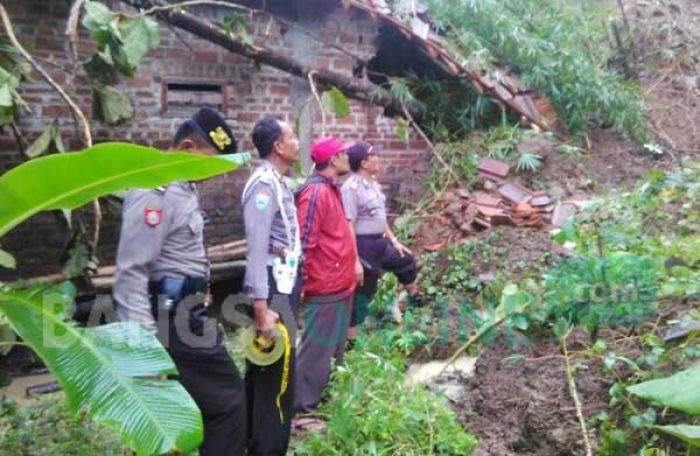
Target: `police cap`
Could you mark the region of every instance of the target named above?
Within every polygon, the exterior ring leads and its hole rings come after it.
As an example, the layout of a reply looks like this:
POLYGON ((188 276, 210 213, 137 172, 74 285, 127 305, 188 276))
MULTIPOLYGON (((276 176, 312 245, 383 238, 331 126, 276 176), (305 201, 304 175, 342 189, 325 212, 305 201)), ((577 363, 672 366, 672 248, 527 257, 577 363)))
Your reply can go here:
POLYGON ((237 152, 237 144, 229 127, 221 115, 211 108, 206 107, 202 108, 189 119, 185 123, 195 134, 208 142, 219 154, 232 154, 237 152))

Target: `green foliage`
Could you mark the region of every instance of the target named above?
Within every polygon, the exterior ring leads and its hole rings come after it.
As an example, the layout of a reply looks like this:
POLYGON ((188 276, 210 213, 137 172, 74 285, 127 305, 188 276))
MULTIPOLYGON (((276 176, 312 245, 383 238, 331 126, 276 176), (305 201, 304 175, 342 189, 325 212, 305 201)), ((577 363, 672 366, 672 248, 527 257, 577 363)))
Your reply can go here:
POLYGON ((542 161, 543 157, 538 154, 530 152, 524 152, 520 154, 517 162, 516 169, 519 171, 526 171, 533 172, 539 169, 542 165, 542 161))
POLYGON ((58 120, 54 119, 50 126, 24 151, 25 155, 30 158, 34 158, 45 153, 54 151, 61 152, 65 152, 65 148, 60 134, 60 130, 58 120))
POLYGON ((17 107, 26 107, 26 104, 19 95, 17 91, 21 82, 21 78, 15 75, 10 71, 0 66, 0 125, 7 124, 13 122, 17 111, 17 107))
POLYGON ((522 137, 522 131, 518 125, 513 126, 508 125, 490 128, 482 134, 478 135, 475 145, 480 151, 485 151, 489 157, 501 160, 506 160, 511 157, 522 137))
POLYGON ((122 456, 126 451, 119 439, 109 428, 89 420, 85 414, 81 413, 74 417, 63 398, 54 394, 40 398, 30 404, 19 405, 8 398, 0 399, 0 455, 89 455, 122 456))
POLYGON ((27 106, 18 93, 17 90, 21 82, 27 80, 31 80, 31 75, 32 69, 30 64, 8 40, 4 38, 0 38, 0 126, 14 121, 15 116, 18 108, 27 106))
POLYGON ((350 113, 350 106, 348 101, 344 94, 335 87, 331 87, 329 90, 323 92, 321 99, 322 104, 325 110, 333 114, 338 118, 347 117, 350 113))
POLYGON ((479 263, 476 263, 477 258, 481 260, 481 264, 488 263, 493 250, 488 242, 477 239, 470 239, 455 246, 451 246, 442 252, 427 253, 421 258, 423 266, 420 279, 422 288, 428 295, 433 296, 439 293, 447 293, 453 296, 464 295, 481 289, 482 283, 474 273, 479 263))
MULTIPOLYGON (((421 125, 438 142, 455 142, 462 141, 467 134, 474 130, 500 124, 503 120, 503 115, 499 107, 491 98, 484 94, 477 94, 469 81, 464 78, 443 80, 438 80, 423 78, 413 75, 402 79, 393 78, 389 88, 394 95, 415 102, 422 110, 421 125)), ((511 122, 516 122, 517 118, 511 118, 511 122)))
POLYGON ((238 38, 245 43, 252 46, 254 43, 253 39, 248 32, 248 20, 246 15, 242 14, 234 14, 224 18, 222 26, 225 32, 232 38, 238 38))
MULTIPOLYGON (((456 143, 443 143, 437 145, 438 151, 456 174, 460 181, 467 182, 474 182, 477 175, 477 170, 479 157, 475 153, 471 153, 465 143, 460 142, 456 143)), ((427 184, 434 194, 438 194, 445 188, 448 183, 453 183, 455 179, 453 178, 452 174, 447 174, 445 169, 438 161, 433 159, 430 163, 430 174, 427 180, 427 184)))
POLYGON ((671 435, 687 443, 692 447, 696 448, 700 448, 700 426, 684 425, 669 425, 665 426, 657 426, 654 428, 671 435))
POLYGON ((595 126, 612 125, 627 132, 641 143, 645 141, 646 131, 642 107, 638 100, 638 89, 625 81, 614 71, 605 66, 614 53, 608 43, 608 29, 614 17, 610 8, 594 0, 575 2, 560 0, 545 2, 537 0, 462 0, 447 2, 436 0, 429 0, 427 4, 431 18, 438 22, 452 43, 459 47, 461 54, 468 56, 473 67, 483 60, 507 65, 519 76, 524 85, 546 95, 551 101, 559 116, 573 132, 581 132, 595 126))
POLYGON ((389 90, 393 96, 398 101, 403 104, 417 103, 422 110, 425 110, 426 107, 419 102, 413 94, 410 87, 408 79, 404 78, 392 78, 389 82, 389 90))
POLYGON ((47 156, 25 162, 9 171, 0 177, 0 207, 7 208, 0 216, 0 236, 39 211, 57 209, 73 209, 83 205, 97 197, 127 188, 152 188, 177 180, 197 180, 234 170, 236 165, 225 160, 188 153, 164 153, 151 148, 122 143, 103 143, 81 152, 47 156))
POLYGON ((398 138, 408 144, 409 138, 409 125, 407 121, 403 118, 399 118, 397 122, 396 134, 398 138))
MULTIPOLYGON (((697 366, 674 374, 669 377, 650 380, 627 387, 627 391, 658 406, 674 408, 690 415, 700 416, 700 367, 697 366)), ((700 448, 700 426, 684 424, 673 424, 669 425, 659 425, 653 426, 654 429, 671 435, 683 441, 691 447, 700 448)), ((650 420, 641 424, 636 421, 630 421, 633 427, 639 427, 643 425, 647 427, 654 425, 655 420, 650 420)))
POLYGON ((652 380, 642 383, 630 386, 626 389, 631 393, 655 404, 667 407, 672 407, 692 415, 700 415, 700 366, 679 372, 667 378, 652 380))
POLYGON ((572 241, 578 253, 586 257, 599 256, 607 252, 622 251, 648 258, 660 275, 659 296, 694 296, 700 294, 700 166, 689 163, 680 171, 668 174, 658 171, 652 172, 647 180, 634 191, 598 201, 588 206, 585 211, 576 217, 576 222, 566 226, 556 237, 559 242, 572 241))
POLYGON ((133 117, 135 111, 128 97, 118 89, 112 86, 99 83, 93 83, 93 111, 97 119, 102 121, 110 125, 116 125, 133 117))
POLYGON ((113 125, 133 117, 134 109, 128 97, 112 85, 114 77, 120 74, 129 77, 134 77, 137 66, 150 49, 159 47, 160 33, 158 23, 152 18, 141 16, 129 18, 111 10, 105 4, 93 0, 84 4, 85 12, 82 23, 85 28, 89 30, 97 46, 98 50, 85 65, 85 69, 92 83, 93 93, 93 111, 97 118, 108 124, 113 125))
POLYGON ((631 327, 638 326, 653 316, 656 308, 656 298, 657 282, 659 274, 653 263, 649 259, 624 252, 615 252, 602 257, 576 257, 565 260, 548 273, 545 280, 546 300, 549 316, 555 321, 561 321, 566 324, 555 326, 558 338, 563 335, 562 330, 571 325, 581 324, 591 333, 601 326, 621 326, 631 327))
POLYGON ((14 269, 16 266, 16 261, 14 257, 10 254, 4 250, 0 249, 0 267, 2 267, 10 269, 14 269))
MULTIPOLYGON (((45 362, 62 385, 74 413, 86 408, 94 418, 116 428, 126 443, 140 454, 162 453, 177 450, 187 452, 197 447, 202 439, 201 415, 195 403, 178 382, 155 380, 156 376, 175 373, 175 367, 163 348, 155 338, 136 324, 120 323, 83 330, 63 321, 69 304, 64 295, 40 288, 16 289, 0 285, 0 311, 15 331, 45 362)), ((227 160, 184 153, 163 153, 153 149, 128 144, 105 143, 81 152, 47 156, 28 161, 6 173, 0 179, 0 206, 8 208, 0 217, 0 236, 41 210, 76 208, 99 196, 131 187, 150 188, 177 180, 201 179, 237 168, 237 159, 227 160)))
POLYGON ((82 23, 85 28, 89 30, 98 48, 98 53, 94 54, 86 69, 94 81, 107 82, 110 74, 97 70, 106 68, 129 77, 133 76, 137 65, 150 49, 156 48, 159 43, 159 27, 156 21, 147 17, 139 17, 132 19, 127 19, 98 1, 90 1, 85 4, 85 13, 82 23))
POLYGON ((0 314, 0 355, 4 356, 8 354, 12 348, 14 342, 16 342, 16 335, 12 330, 4 315, 0 314))
POLYGON ((32 66, 23 56, 15 46, 6 38, 2 38, 0 41, 0 66, 10 72, 19 79, 27 80, 31 80, 32 66))
POLYGON ((324 432, 313 432, 304 440, 294 444, 295 454, 306 455, 390 454, 413 455, 469 455, 476 446, 476 439, 464 431, 443 398, 419 386, 409 386, 404 383, 403 372, 406 360, 392 344, 388 344, 378 333, 359 341, 355 349, 346 354, 344 366, 339 367, 332 377, 328 401, 322 405, 321 412, 330 415, 324 432))
POLYGON ((178 381, 156 380, 157 376, 177 373, 175 366, 165 350, 155 337, 135 323, 115 323, 88 329, 79 328, 63 320, 71 298, 53 290, 35 288, 22 290, 3 289, 0 293, 0 311, 4 314, 15 331, 42 359, 51 370, 65 391, 71 410, 75 414, 85 408, 95 420, 103 422, 118 431, 125 443, 139 454, 160 454, 176 450, 187 452, 198 447, 202 439, 202 426, 200 410, 178 381))

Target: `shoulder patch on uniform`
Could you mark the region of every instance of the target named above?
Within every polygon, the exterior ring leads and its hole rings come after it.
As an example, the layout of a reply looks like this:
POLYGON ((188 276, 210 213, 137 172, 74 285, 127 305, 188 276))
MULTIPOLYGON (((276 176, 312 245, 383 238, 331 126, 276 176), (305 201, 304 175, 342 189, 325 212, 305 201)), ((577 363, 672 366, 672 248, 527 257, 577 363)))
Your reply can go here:
POLYGON ((349 183, 349 188, 352 190, 357 190, 358 188, 358 180, 356 179, 352 179, 349 183))
POLYGON ((163 213, 162 209, 159 209, 151 207, 146 207, 144 210, 144 220, 147 225, 152 228, 157 227, 162 221, 162 213, 163 213))
POLYGON ((161 194, 165 193, 167 188, 165 187, 167 186, 160 186, 162 187, 157 187, 152 190, 155 192, 161 194))
POLYGON ((257 210, 261 211, 265 210, 269 203, 271 196, 269 192, 265 190, 258 190, 255 195, 254 200, 255 206, 257 210))

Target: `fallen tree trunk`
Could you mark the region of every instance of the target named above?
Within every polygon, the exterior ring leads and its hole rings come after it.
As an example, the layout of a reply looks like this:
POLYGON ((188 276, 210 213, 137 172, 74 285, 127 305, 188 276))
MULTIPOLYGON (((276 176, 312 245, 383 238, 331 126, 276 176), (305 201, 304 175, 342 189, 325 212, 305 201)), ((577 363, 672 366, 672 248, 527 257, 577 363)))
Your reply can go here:
MULTIPOLYGON (((228 34, 220 27, 208 21, 195 16, 181 9, 167 9, 154 12, 155 16, 159 19, 237 54, 241 55, 299 77, 307 78, 309 74, 313 73, 314 80, 323 85, 334 86, 349 97, 391 109, 398 114, 403 112, 401 103, 388 91, 372 83, 366 79, 361 79, 305 64, 296 60, 289 55, 268 48, 245 43, 228 34)), ((124 3, 136 8, 168 7, 169 3, 164 0, 120 0, 124 3)), ((412 116, 420 116, 421 112, 415 104, 406 104, 412 116)))

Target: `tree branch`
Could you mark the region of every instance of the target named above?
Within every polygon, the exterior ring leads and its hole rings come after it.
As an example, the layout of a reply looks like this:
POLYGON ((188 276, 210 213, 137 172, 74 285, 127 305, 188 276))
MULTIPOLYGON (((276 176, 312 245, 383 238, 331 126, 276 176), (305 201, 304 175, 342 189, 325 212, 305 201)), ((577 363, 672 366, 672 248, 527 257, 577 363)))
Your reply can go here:
POLYGON ((85 0, 74 0, 74 1, 71 7, 65 33, 68 38, 72 61, 73 62, 74 70, 77 65, 78 60, 77 45, 76 46, 78 31, 77 31, 80 12, 83 4, 85 0))
POLYGON ((415 121, 413 117, 404 104, 402 106, 402 111, 403 113, 410 123, 410 124, 418 133, 427 144, 432 152, 438 160, 445 168, 449 174, 453 175, 458 182, 459 178, 452 169, 450 165, 446 162, 433 143, 419 125, 415 121))
POLYGON ((322 119, 321 132, 321 136, 325 137, 326 113, 321 99, 319 96, 313 76, 316 72, 312 71, 308 75, 308 79, 313 95, 315 98, 321 112, 322 119))
MULTIPOLYGON (((93 142, 89 123, 83 112, 64 90, 62 87, 55 82, 44 68, 31 56, 18 41, 13 29, 11 21, 3 5, 0 3, 0 15, 9 40, 40 75, 61 97, 70 108, 76 124, 80 124, 83 128, 84 142, 88 148, 92 146, 93 142)), ((92 245, 95 252, 99 238, 99 233, 101 221, 101 210, 99 202, 96 198, 93 202, 95 214, 95 233, 92 245)), ((73 7, 79 6, 77 9, 79 12, 80 2, 76 2, 73 7)))
POLYGON ((489 331, 505 322, 506 318, 504 317, 499 317, 491 322, 485 325, 471 338, 465 343, 456 350, 453 354, 444 364, 442 368, 438 374, 438 377, 442 375, 450 365, 454 363, 461 354, 465 351, 472 345, 478 341, 489 331))
MULTIPOLYGON (((328 70, 314 67, 296 60, 289 55, 266 47, 248 44, 239 40, 227 33, 220 27, 212 23, 180 9, 174 9, 165 0, 120 0, 124 3, 136 8, 143 4, 150 5, 152 9, 157 7, 161 9, 155 11, 154 15, 164 21, 189 32, 205 40, 218 45, 232 52, 300 77, 307 78, 310 72, 314 72, 314 80, 318 83, 336 87, 350 97, 402 112, 401 103, 388 91, 364 79, 359 79, 328 70)), ((414 117, 420 116, 420 110, 414 104, 410 104, 406 107, 414 117)))
POLYGON ((565 365, 565 371, 568 388, 575 406, 576 415, 579 422, 586 452, 586 456, 592 456, 593 453, 587 428, 577 390, 574 377, 574 372, 570 364, 566 341, 567 338, 571 330, 559 340, 562 348, 565 365))
POLYGON ((250 9, 246 7, 229 2, 220 0, 189 0, 178 3, 154 6, 142 12, 135 17, 150 15, 161 12, 166 12, 171 10, 182 9, 191 6, 203 5, 227 7, 228 8, 246 11, 250 11, 250 9))
POLYGON ((36 60, 24 49, 15 36, 10 19, 3 5, 0 3, 0 15, 8 37, 11 42, 18 50, 22 55, 52 88, 57 91, 64 101, 70 108, 74 115, 79 119, 83 127, 84 140, 88 147, 92 146, 92 137, 89 124, 84 114, 63 89, 59 86, 36 60))

